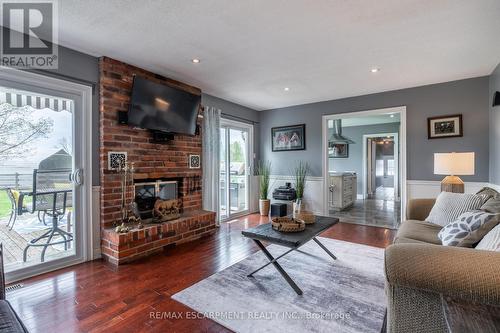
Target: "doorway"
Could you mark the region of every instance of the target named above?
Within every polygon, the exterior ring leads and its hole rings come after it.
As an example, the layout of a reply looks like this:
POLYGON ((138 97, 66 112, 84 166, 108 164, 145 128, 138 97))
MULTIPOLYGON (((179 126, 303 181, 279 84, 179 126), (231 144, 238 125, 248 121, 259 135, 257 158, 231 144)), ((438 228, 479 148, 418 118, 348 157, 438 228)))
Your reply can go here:
POLYGON ((363 190, 362 194, 364 199, 374 199, 388 201, 400 201, 399 153, 400 149, 399 144, 399 133, 380 133, 378 134, 369 134, 363 135, 363 190))
POLYGON ((406 187, 406 107, 398 107, 323 116, 323 149, 322 147, 324 193, 323 198, 325 215, 337 217, 343 222, 397 229, 405 213, 406 187), (332 151, 331 147, 342 146, 342 154, 332 151))
POLYGON ((88 260, 92 251, 90 231, 91 227, 90 208, 91 196, 91 138, 91 88, 78 84, 23 71, 3 67, 0 71, 0 112, 5 126, 0 127, 0 236, 3 248, 6 277, 10 282, 88 260))
POLYGON ((252 156, 253 126, 248 124, 226 119, 221 119, 220 150, 220 184, 219 189, 220 201, 219 215, 222 222, 240 216, 248 214, 250 210, 250 177, 252 156))

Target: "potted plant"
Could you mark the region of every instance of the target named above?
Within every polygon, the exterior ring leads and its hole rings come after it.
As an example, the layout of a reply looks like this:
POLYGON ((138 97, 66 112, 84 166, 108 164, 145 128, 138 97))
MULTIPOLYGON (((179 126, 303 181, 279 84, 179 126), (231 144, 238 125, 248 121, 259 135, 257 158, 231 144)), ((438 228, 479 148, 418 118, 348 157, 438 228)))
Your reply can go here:
POLYGON ((303 207, 302 199, 303 199, 306 178, 309 172, 309 166, 307 162, 300 161, 295 167, 293 171, 295 182, 295 186, 297 198, 293 205, 293 214, 294 218, 300 213, 303 207))
POLYGON ((258 176, 260 176, 259 183, 259 210, 261 216, 268 216, 270 208, 270 200, 268 199, 268 195, 270 179, 271 166, 271 162, 267 161, 265 162, 261 162, 258 166, 256 171, 258 176))

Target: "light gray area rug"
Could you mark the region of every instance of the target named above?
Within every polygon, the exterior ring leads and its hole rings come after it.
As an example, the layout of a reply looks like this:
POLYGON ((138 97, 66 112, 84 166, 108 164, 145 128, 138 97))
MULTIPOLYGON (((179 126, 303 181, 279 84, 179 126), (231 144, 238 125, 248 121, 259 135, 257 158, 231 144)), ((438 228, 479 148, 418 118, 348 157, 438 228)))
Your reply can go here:
MULTIPOLYGON (((199 312, 205 316, 236 332, 379 332, 382 326, 385 308, 383 261, 383 249, 320 237, 321 242, 337 256, 336 262, 314 242, 310 242, 278 261, 303 291, 303 296, 298 296, 271 264, 248 279, 247 274, 269 261, 260 251, 174 295, 172 298, 199 312)), ((288 249, 275 245, 266 247, 275 257, 288 249)))

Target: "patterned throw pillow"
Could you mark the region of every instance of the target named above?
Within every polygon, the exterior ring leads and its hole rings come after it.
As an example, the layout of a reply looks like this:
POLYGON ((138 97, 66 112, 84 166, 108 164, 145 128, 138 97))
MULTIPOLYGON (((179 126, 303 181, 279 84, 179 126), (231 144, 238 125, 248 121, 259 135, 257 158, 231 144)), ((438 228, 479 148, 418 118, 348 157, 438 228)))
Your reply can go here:
POLYGON ((445 192, 441 192, 436 200, 436 202, 426 220, 427 221, 444 227, 451 222, 456 220, 460 215, 466 212, 480 209, 487 197, 483 195, 469 194, 445 192))
POLYGON ((458 217, 458 219, 448 224, 439 232, 438 236, 441 240, 443 245, 450 246, 471 247, 478 242, 492 229, 498 224, 499 220, 500 214, 493 214, 478 210, 464 213, 458 217))
POLYGON ((483 238, 475 248, 480 250, 484 250, 495 251, 500 252, 500 224, 495 227, 483 237, 483 238))

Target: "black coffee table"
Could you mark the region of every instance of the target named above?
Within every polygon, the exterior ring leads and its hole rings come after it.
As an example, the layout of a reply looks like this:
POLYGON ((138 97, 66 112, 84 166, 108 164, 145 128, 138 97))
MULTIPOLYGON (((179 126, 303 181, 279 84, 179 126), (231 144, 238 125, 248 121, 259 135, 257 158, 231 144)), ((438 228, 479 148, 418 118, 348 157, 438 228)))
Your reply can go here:
POLYGON ((256 227, 247 229, 242 232, 243 236, 253 239, 269 260, 269 262, 248 275, 248 277, 252 277, 257 272, 271 264, 275 267, 297 294, 302 295, 302 291, 285 271, 277 261, 279 259, 302 246, 309 241, 313 240, 329 255, 335 260, 338 259, 315 237, 339 222, 339 219, 331 217, 315 216, 315 223, 307 225, 304 231, 292 233, 279 232, 272 229, 271 223, 263 224, 256 227), (284 246, 290 248, 289 250, 275 258, 267 250, 261 241, 284 246))

